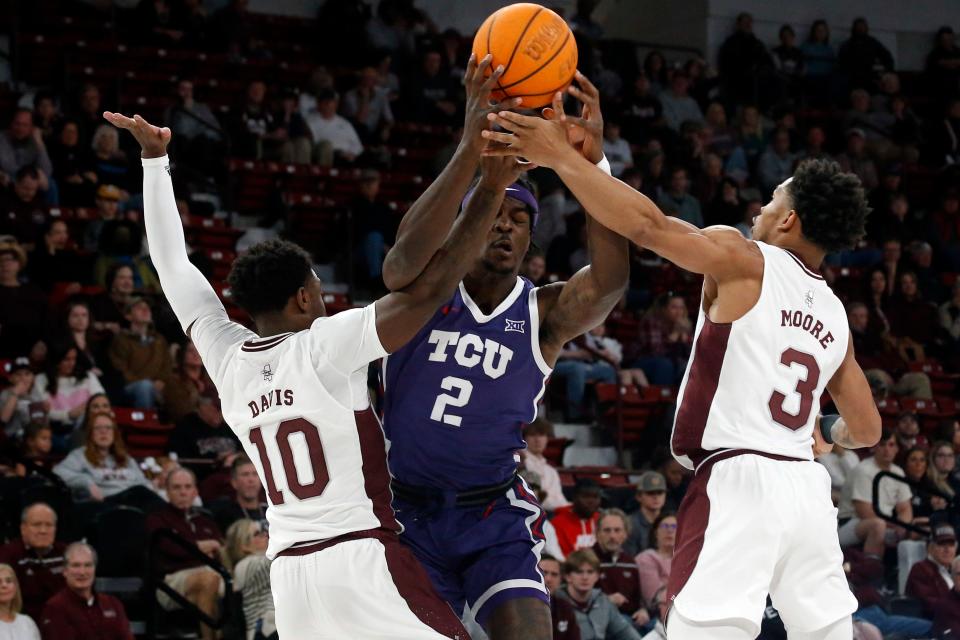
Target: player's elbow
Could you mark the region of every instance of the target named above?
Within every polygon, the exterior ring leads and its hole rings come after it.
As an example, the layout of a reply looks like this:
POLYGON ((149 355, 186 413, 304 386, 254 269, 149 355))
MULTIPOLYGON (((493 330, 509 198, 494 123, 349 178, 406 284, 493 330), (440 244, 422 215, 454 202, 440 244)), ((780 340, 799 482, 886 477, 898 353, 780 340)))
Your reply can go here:
POLYGON ((382 276, 384 284, 390 292, 402 290, 412 281, 406 277, 399 257, 391 251, 387 254, 382 266, 382 276))

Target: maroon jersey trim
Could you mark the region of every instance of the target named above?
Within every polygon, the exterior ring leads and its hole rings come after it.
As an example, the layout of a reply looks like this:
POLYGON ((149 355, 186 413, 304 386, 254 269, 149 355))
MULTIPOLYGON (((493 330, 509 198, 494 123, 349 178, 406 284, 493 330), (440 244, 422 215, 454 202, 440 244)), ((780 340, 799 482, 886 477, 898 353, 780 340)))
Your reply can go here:
POLYGON ((371 408, 354 412, 362 458, 362 470, 364 477, 364 491, 373 504, 373 510, 382 528, 392 531, 399 532, 403 529, 396 519, 392 506, 393 497, 390 485, 391 478, 388 470, 385 437, 379 421, 371 408))

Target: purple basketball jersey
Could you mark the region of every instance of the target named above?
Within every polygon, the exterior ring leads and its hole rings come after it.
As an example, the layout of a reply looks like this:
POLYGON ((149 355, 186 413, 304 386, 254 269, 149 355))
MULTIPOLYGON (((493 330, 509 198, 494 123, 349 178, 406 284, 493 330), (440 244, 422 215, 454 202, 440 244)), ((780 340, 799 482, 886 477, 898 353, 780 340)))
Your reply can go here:
POLYGON ((449 490, 462 490, 504 482, 516 472, 515 452, 525 447, 521 431, 522 425, 536 419, 536 407, 550 372, 539 351, 539 325, 535 289, 529 281, 518 277, 515 288, 490 315, 484 315, 461 284, 454 295, 409 343, 384 360, 385 405, 384 428, 389 441, 389 459, 392 475, 403 483, 449 490))

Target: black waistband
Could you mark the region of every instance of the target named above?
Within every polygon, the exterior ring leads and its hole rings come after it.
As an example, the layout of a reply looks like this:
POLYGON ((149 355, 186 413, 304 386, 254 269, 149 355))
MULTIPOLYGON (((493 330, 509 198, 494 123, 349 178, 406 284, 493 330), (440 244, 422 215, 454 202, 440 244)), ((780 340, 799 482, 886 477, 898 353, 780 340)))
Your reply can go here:
POLYGON ((502 496, 517 480, 517 476, 515 475, 502 483, 456 492, 448 492, 437 488, 416 486, 403 483, 395 479, 391 480, 391 487, 396 498, 417 506, 425 506, 438 505, 463 507, 484 505, 502 496))

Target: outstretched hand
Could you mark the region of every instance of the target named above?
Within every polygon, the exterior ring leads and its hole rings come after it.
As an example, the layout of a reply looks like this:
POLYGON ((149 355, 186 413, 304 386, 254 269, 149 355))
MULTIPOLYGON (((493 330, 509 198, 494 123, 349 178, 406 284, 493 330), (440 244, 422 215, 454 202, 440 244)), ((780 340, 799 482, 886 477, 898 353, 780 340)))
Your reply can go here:
POLYGON ((542 114, 545 119, 563 121, 567 126, 567 137, 570 144, 580 151, 583 156, 596 165, 603 157, 603 119, 600 107, 600 92, 582 72, 576 71, 575 78, 580 87, 573 83, 567 88, 567 92, 582 103, 580 117, 574 117, 564 113, 562 94, 558 92, 553 98, 551 107, 544 108, 542 114))
POLYGON ((515 108, 521 104, 523 98, 511 98, 498 103, 491 100, 492 92, 504 70, 503 64, 490 72, 493 56, 489 54, 478 60, 475 54, 471 54, 463 78, 466 96, 463 139, 466 143, 477 145, 481 148, 485 145, 480 133, 489 127, 487 115, 498 110, 515 108))
POLYGON ((141 146, 142 151, 141 158, 152 158, 161 157, 167 153, 166 149, 171 139, 172 133, 168 127, 158 127, 149 123, 139 115, 135 115, 131 118, 118 113, 104 112, 103 115, 106 120, 118 128, 129 130, 141 146))
POLYGON ((566 122, 559 120, 548 120, 507 111, 488 114, 488 119, 506 132, 486 130, 481 133, 489 141, 499 144, 489 146, 484 152, 484 156, 520 156, 537 165, 555 169, 563 160, 581 154, 568 142, 566 122))

